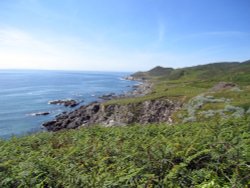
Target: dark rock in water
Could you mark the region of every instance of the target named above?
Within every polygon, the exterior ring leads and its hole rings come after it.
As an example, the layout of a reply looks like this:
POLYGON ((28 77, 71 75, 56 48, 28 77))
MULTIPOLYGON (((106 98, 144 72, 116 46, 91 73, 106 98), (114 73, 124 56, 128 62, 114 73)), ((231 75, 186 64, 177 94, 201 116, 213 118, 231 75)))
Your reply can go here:
POLYGON ((128 76, 123 79, 127 80, 131 80, 131 81, 135 80, 135 78, 131 76, 128 76))
POLYGON ((94 102, 86 106, 82 106, 78 109, 74 111, 70 112, 66 114, 62 114, 56 117, 56 120, 51 121, 43 124, 49 131, 57 131, 61 129, 74 129, 83 126, 89 126, 99 124, 105 126, 122 126, 134 123, 138 123, 143 124, 152 123, 167 122, 171 123, 171 116, 174 111, 180 107, 180 104, 173 102, 169 100, 162 100, 151 100, 133 104, 125 104, 123 105, 119 104, 115 104, 105 105, 99 102, 94 102))
POLYGON ((134 89, 136 89, 140 86, 138 85, 133 85, 132 88, 134 89))
POLYGON ((42 116, 43 114, 43 116, 51 114, 48 112, 39 112, 31 114, 33 116, 42 116))
POLYGON ((66 100, 58 100, 50 101, 47 103, 52 104, 59 105, 63 105, 67 107, 74 107, 80 104, 76 101, 72 99, 68 99, 66 100))
POLYGON ((105 100, 111 100, 114 96, 115 98, 115 93, 111 93, 109 94, 100 96, 99 98, 105 100))

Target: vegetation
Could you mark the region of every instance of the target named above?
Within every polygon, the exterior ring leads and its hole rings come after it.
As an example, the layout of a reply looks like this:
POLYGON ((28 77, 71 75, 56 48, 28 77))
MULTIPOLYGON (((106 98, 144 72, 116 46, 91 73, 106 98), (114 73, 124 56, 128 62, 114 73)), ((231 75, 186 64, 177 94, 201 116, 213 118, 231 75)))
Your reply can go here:
POLYGON ((100 126, 96 126, 74 130, 61 131, 56 133, 40 133, 18 138, 13 138, 9 140, 0 140, 0 187, 92 187, 196 187, 208 188, 225 187, 250 187, 250 181, 250 83, 250 60, 242 63, 219 63, 180 69, 176 69, 157 67, 147 72, 136 73, 133 77, 150 79, 154 84, 152 92, 142 97, 121 99, 109 101, 105 104, 121 104, 138 103, 148 100, 163 99, 169 99, 183 103, 183 108, 173 114, 174 125, 160 124, 153 124, 145 126, 137 125, 122 127, 113 127, 107 128, 100 126), (236 83, 236 87, 218 90, 210 90, 220 81, 236 83))
POLYGON ((98 126, 94 127, 55 133, 41 133, 0 142, 0 187, 212 187, 248 187, 250 178, 250 150, 249 146, 250 142, 250 119, 246 117, 238 120, 229 120, 222 122, 215 122, 183 124, 176 126, 171 126, 163 124, 143 126, 137 125, 125 127, 118 127, 106 128, 98 126))
POLYGON ((212 94, 216 96, 218 95, 231 98, 234 104, 242 106, 246 105, 250 103, 250 60, 240 63, 235 62, 229 63, 217 63, 186 68, 178 69, 165 68, 161 67, 157 67, 147 72, 139 72, 132 75, 136 78, 141 79, 150 79, 154 83, 154 87, 152 92, 147 95, 142 97, 130 98, 115 100, 108 101, 107 104, 121 104, 136 103, 141 102, 147 100, 164 99, 170 99, 178 101, 187 102, 192 98, 202 93, 206 93, 216 84, 223 81, 236 83, 240 88, 242 92, 223 90, 212 94))

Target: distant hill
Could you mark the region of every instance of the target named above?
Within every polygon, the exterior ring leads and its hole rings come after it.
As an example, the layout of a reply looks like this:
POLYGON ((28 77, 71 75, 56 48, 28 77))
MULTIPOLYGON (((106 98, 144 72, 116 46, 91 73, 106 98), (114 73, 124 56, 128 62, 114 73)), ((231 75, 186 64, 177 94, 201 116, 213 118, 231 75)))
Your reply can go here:
POLYGON ((153 77, 164 76, 171 73, 171 72, 175 70, 172 68, 165 68, 160 66, 156 66, 156 67, 146 72, 136 72, 135 74, 131 75, 136 78, 144 78, 153 77))
POLYGON ((246 60, 248 61, 241 62, 244 64, 250 64, 250 60, 246 60))
POLYGON ((181 69, 166 68, 159 66, 156 67, 148 71, 144 72, 138 72, 132 75, 135 78, 140 79, 138 78, 145 79, 155 77, 160 78, 166 80, 176 80, 181 79, 185 80, 200 79, 204 80, 209 79, 214 79, 236 81, 250 81, 250 75, 247 74, 250 72, 250 60, 242 62, 224 62, 212 63, 204 65, 200 65, 192 67, 180 68, 181 69))
POLYGON ((152 76, 162 76, 166 74, 169 74, 173 71, 175 70, 172 68, 164 68, 160 66, 158 66, 154 68, 149 71, 148 72, 149 75, 152 76))

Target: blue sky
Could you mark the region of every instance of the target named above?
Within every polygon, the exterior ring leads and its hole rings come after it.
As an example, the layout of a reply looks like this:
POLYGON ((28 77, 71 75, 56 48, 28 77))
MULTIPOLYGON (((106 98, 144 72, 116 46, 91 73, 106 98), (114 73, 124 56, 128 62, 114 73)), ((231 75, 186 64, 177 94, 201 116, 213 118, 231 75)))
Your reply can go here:
POLYGON ((176 68, 221 61, 242 61, 250 59, 250 0, 244 0, 87 0, 0 0, 0 69, 7 68, 40 69, 92 70, 115 71, 129 71, 146 70, 158 65, 176 68))

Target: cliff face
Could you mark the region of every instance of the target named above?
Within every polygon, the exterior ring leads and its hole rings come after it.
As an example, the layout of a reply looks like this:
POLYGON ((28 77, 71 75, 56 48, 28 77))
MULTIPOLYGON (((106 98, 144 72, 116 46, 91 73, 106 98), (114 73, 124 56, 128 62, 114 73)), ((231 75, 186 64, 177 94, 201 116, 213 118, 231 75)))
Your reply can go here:
POLYGON ((52 121, 44 123, 43 126, 47 128, 50 131, 57 131, 63 129, 70 129, 79 127, 84 126, 89 126, 93 125, 98 124, 105 126, 121 126, 136 123, 144 124, 151 123, 167 122, 172 123, 171 117, 172 113, 178 109, 181 105, 168 100, 152 100, 150 101, 146 101, 139 103, 135 103, 123 105, 117 104, 105 105, 101 103, 97 102, 92 103, 86 106, 83 106, 76 110, 67 114, 62 114, 56 117, 56 119, 52 121))

